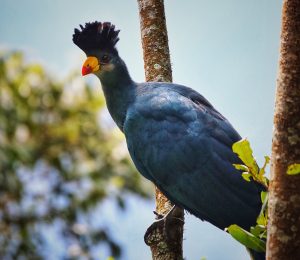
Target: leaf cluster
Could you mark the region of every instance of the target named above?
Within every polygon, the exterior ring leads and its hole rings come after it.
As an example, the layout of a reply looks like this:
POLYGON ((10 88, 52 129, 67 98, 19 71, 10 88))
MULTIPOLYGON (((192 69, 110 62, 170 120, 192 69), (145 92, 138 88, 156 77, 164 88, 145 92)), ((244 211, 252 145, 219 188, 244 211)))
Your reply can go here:
POLYGON ((253 155, 253 152, 249 142, 247 139, 243 139, 235 143, 234 142, 232 149, 236 153, 243 163, 244 164, 232 164, 236 169, 242 171, 242 176, 247 182, 254 181, 258 182, 266 188, 266 191, 261 191, 261 197, 262 207, 259 215, 257 218, 255 226, 251 227, 249 231, 242 228, 235 224, 231 225, 226 229, 230 234, 234 238, 239 242, 248 248, 252 249, 258 252, 266 252, 267 226, 267 221, 268 211, 267 213, 268 194, 267 190, 268 190, 269 181, 265 174, 266 174, 266 168, 271 159, 267 156, 265 156, 265 161, 262 167, 260 169, 257 162, 253 155))

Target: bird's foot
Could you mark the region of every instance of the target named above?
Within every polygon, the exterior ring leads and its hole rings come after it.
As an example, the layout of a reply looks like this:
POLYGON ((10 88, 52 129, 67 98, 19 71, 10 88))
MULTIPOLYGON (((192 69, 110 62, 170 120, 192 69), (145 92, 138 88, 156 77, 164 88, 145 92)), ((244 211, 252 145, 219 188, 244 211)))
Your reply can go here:
POLYGON ((144 236, 144 240, 147 245, 149 245, 149 236, 153 234, 153 232, 161 232, 167 241, 171 241, 173 240, 176 233, 174 230, 174 226, 177 226, 178 222, 182 222, 183 223, 184 221, 182 217, 180 208, 174 205, 167 214, 163 215, 160 214, 155 211, 154 212, 155 216, 156 214, 156 219, 147 230, 144 236))

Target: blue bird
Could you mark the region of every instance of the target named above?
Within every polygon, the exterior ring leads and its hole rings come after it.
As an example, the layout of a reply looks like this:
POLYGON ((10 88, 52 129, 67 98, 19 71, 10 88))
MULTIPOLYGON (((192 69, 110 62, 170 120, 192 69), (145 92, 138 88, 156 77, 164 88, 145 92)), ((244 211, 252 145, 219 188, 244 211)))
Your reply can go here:
MULTIPOLYGON (((143 176, 152 182, 176 205, 183 208, 199 218, 209 222, 222 230, 232 224, 236 224, 247 230, 254 225, 261 208, 260 194, 264 187, 254 182, 246 182, 232 164, 241 163, 237 155, 232 152, 232 144, 240 140, 240 136, 227 119, 216 110, 201 94, 190 88, 176 84, 161 82, 136 83, 131 78, 124 62, 119 56, 115 46, 118 41, 119 30, 115 30, 115 26, 110 23, 93 22, 87 23, 79 29, 75 29, 73 36, 73 42, 84 51, 87 57, 82 68, 82 75, 93 73, 100 79, 109 112, 119 128, 125 135, 129 152, 136 167, 143 176)), ((265 259, 264 253, 253 253, 254 259, 265 259)))

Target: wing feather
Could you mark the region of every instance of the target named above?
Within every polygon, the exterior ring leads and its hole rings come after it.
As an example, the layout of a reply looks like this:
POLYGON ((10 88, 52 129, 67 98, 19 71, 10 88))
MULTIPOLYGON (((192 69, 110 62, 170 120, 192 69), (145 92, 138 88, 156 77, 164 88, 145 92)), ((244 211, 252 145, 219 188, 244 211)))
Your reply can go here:
POLYGON ((260 209, 260 194, 261 188, 253 182, 249 183, 242 179, 241 173, 234 169, 231 163, 238 163, 239 159, 231 150, 232 144, 241 138, 227 120, 218 112, 201 95, 182 86, 169 88, 159 84, 159 87, 143 93, 128 112, 124 127, 124 132, 126 136, 129 151, 139 171, 147 178, 156 184, 174 204, 181 206, 200 218, 206 220, 223 229, 231 224, 238 224, 246 228, 254 224, 260 209))

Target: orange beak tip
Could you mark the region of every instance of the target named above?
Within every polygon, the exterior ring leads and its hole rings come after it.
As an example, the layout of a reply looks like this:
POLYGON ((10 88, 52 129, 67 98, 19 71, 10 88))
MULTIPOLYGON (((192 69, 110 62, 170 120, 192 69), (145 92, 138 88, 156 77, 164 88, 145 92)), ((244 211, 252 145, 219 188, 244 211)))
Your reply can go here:
POLYGON ((92 72, 92 68, 90 67, 83 66, 82 69, 82 76, 84 76, 91 73, 92 72))

